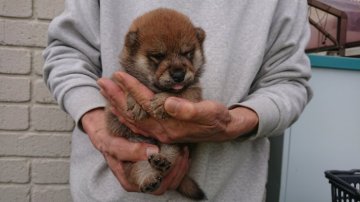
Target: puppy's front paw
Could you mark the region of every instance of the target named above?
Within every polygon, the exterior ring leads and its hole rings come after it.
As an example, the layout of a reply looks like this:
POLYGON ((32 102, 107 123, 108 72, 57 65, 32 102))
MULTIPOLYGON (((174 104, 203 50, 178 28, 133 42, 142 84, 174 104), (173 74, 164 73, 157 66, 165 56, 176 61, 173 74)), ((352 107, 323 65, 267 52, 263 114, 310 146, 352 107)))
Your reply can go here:
POLYGON ((166 112, 164 106, 165 101, 167 97, 170 97, 167 94, 163 93, 158 93, 160 94, 156 94, 151 101, 151 105, 150 105, 152 113, 153 116, 158 119, 165 119, 169 117, 169 116, 166 112))
POLYGON ((149 162, 152 167, 164 173, 165 172, 169 170, 171 166, 171 162, 168 161, 165 157, 160 154, 152 154, 148 159, 149 162))
POLYGON ((128 96, 127 101, 127 110, 131 112, 132 116, 133 119, 138 121, 141 120, 148 118, 148 114, 147 113, 131 96, 128 96))
POLYGON ((148 176, 140 186, 140 191, 144 193, 149 193, 153 192, 157 189, 158 189, 162 181, 162 177, 159 173, 157 174, 156 174, 148 176))

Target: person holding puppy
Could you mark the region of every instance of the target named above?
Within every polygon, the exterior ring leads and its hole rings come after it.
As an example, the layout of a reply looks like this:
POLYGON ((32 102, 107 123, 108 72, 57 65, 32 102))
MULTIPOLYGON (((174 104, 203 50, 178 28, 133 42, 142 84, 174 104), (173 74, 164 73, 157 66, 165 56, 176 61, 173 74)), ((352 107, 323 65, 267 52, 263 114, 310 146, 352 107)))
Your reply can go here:
POLYGON ((184 201, 188 200, 172 190, 176 189, 186 174, 194 178, 202 188, 209 201, 264 201, 269 151, 268 137, 280 134, 296 120, 313 95, 308 83, 311 73, 309 61, 304 52, 309 36, 306 1, 299 0, 291 1, 280 0, 263 2, 251 1, 227 1, 195 0, 190 2, 174 1, 105 1, 67 0, 64 13, 54 19, 49 28, 49 44, 44 53, 45 60, 44 79, 62 108, 72 116, 77 123, 72 139, 70 183, 74 201, 184 201), (123 45, 123 39, 133 19, 146 12, 161 7, 171 8, 183 13, 207 32, 204 50, 206 57, 205 71, 200 79, 202 86, 204 100, 196 103, 183 99, 171 97, 165 101, 165 110, 171 117, 165 120, 161 120, 150 117, 141 123, 133 120, 126 110, 126 95, 130 94, 141 106, 149 106, 153 92, 133 77, 123 72, 116 72, 114 82, 109 79, 118 69, 122 69, 118 61, 118 56, 123 45), (157 146, 147 143, 133 143, 121 137, 114 137, 105 130, 105 116, 104 109, 107 99, 112 105, 112 110, 118 117, 120 121, 136 133, 152 137, 164 143, 197 143, 189 161, 189 152, 185 149, 156 191, 150 194, 139 193, 139 189, 126 180, 124 173, 123 162, 145 160, 151 155, 158 152, 157 146))

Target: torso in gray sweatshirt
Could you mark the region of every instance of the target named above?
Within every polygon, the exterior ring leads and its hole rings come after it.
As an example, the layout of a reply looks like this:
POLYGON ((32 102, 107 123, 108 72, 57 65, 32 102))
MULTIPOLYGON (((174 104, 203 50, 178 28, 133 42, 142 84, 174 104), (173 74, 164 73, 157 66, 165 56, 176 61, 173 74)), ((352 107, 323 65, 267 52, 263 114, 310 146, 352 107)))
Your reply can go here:
MULTIPOLYGON (((205 0, 179 1, 159 0, 155 1, 143 0, 67 0, 65 12, 52 21, 49 30, 49 45, 44 54, 46 60, 44 72, 45 81, 62 108, 72 116, 78 124, 83 114, 93 108, 105 106, 105 101, 100 94, 96 81, 99 77, 110 77, 114 71, 121 70, 118 60, 118 56, 123 45, 125 35, 133 19, 147 11, 160 7, 173 8, 189 16, 195 25, 203 28, 207 35, 204 46, 206 58, 205 71, 201 80, 204 98, 220 102, 229 107, 246 106, 256 111, 260 120, 257 133, 248 138, 219 143, 199 143, 193 155, 190 173, 203 189, 210 201, 232 202, 230 201, 253 202, 264 200, 269 148, 268 136, 280 134, 296 120, 310 99, 312 94, 308 84, 311 72, 308 59, 303 51, 309 36, 306 1, 302 0, 238 0, 221 1, 205 0)), ((170 191, 161 196, 138 193, 126 193, 109 169, 101 153, 96 150, 77 124, 72 138, 71 171, 70 183, 74 201, 84 202, 93 201, 109 202, 114 201, 187 201, 176 192, 170 191)))

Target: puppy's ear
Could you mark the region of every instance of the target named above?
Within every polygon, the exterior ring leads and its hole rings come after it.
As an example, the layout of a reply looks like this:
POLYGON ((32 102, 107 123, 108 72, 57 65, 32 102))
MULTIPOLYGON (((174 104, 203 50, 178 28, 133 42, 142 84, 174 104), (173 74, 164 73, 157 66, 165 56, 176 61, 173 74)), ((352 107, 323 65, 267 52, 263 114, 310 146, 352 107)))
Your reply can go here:
POLYGON ((136 51, 139 46, 138 37, 138 30, 136 31, 129 31, 126 36, 125 39, 125 46, 127 47, 131 54, 132 53, 136 52, 136 51))
POLYGON ((200 43, 201 45, 205 39, 206 35, 204 30, 202 28, 198 27, 194 29, 196 30, 196 36, 200 43))

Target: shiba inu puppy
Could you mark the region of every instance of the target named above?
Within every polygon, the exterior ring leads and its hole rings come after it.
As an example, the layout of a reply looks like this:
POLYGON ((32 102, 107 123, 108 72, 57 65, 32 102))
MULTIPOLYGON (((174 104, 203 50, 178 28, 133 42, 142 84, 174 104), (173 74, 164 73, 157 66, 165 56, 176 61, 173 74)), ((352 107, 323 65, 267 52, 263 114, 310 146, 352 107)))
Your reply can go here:
MULTIPOLYGON (((161 8, 146 13, 134 20, 125 38, 125 44, 120 56, 120 62, 125 71, 136 78, 154 92, 155 96, 152 100, 150 109, 145 110, 129 95, 127 99, 128 110, 132 112, 134 120, 140 121, 150 116, 160 119, 165 119, 169 117, 164 109, 164 101, 170 96, 175 96, 187 99, 191 101, 197 102, 201 100, 201 89, 199 83, 199 78, 203 70, 203 65, 205 61, 202 47, 205 36, 205 32, 200 28, 193 25, 188 17, 174 10, 161 8)), ((147 161, 142 161, 131 163, 127 163, 126 168, 128 175, 128 180, 138 186, 141 191, 147 193, 155 191, 161 183, 162 179, 170 169, 181 151, 181 146, 174 144, 163 144, 153 139, 147 138, 134 133, 124 125, 119 122, 118 118, 107 109, 107 118, 108 130, 113 134, 127 138, 131 141, 152 143, 158 145, 160 149, 160 153, 151 155, 147 161)), ((177 190, 186 197, 197 200, 205 199, 205 194, 199 187, 195 181, 186 175, 177 190)))

